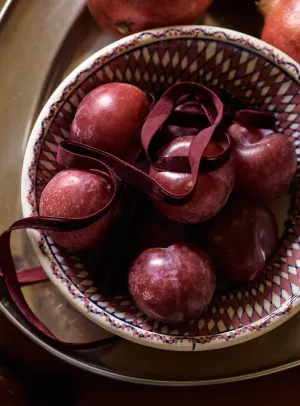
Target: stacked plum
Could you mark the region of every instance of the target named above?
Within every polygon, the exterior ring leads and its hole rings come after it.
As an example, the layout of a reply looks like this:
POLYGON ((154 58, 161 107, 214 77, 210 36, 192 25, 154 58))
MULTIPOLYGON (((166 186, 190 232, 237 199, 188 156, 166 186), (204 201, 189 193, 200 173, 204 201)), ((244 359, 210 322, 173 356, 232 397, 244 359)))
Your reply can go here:
MULTIPOLYGON (((130 294, 137 306, 149 316, 165 323, 178 323, 198 318, 210 302, 216 289, 216 279, 225 277, 235 283, 244 283, 252 280, 260 274, 277 247, 278 235, 276 220, 265 204, 266 200, 273 199, 286 191, 294 176, 297 164, 294 147, 285 136, 264 125, 264 114, 251 111, 244 120, 224 105, 216 93, 197 84, 181 83, 173 86, 155 104, 152 97, 132 85, 121 83, 111 83, 96 88, 83 99, 77 110, 71 129, 72 160, 60 159, 67 167, 51 180, 42 193, 40 200, 40 215, 69 220, 87 218, 102 210, 106 213, 83 227, 70 231, 47 231, 54 241, 64 247, 74 250, 96 249, 99 254, 101 271, 101 259, 119 256, 116 252, 126 252, 127 259, 120 255, 130 294), (120 185, 120 193, 116 203, 110 206, 115 184, 111 176, 98 165, 99 159, 112 170, 120 185), (78 151, 85 151, 89 158, 86 162, 78 151), (72 166, 73 161, 81 164, 72 166), (108 241, 111 249, 107 249, 108 241)), ((270 117, 266 114, 266 122, 270 123, 270 117)))

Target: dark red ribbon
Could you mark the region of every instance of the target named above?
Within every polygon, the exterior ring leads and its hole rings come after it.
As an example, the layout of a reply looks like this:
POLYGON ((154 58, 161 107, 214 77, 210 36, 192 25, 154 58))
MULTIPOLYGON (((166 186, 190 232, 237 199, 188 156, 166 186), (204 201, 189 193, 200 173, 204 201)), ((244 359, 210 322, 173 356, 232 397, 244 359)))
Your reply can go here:
POLYGON ((141 130, 141 139, 146 156, 150 162, 161 170, 166 170, 176 172, 186 172, 192 174, 192 185, 189 191, 182 194, 175 194, 166 189, 137 167, 109 153, 76 142, 68 141, 61 142, 58 149, 57 158, 58 163, 66 167, 86 169, 98 169, 99 163, 104 163, 110 167, 121 180, 132 185, 148 195, 172 205, 182 205, 189 201, 192 197, 196 186, 201 163, 201 168, 207 171, 214 170, 226 163, 231 154, 231 145, 229 136, 225 133, 226 147, 220 154, 208 157, 203 156, 203 152, 214 135, 223 118, 223 104, 217 95, 210 90, 201 85, 189 82, 184 82, 174 85, 166 91, 150 112, 141 130), (189 155, 182 157, 172 157, 155 161, 154 156, 156 151, 151 148, 156 136, 160 134, 159 130, 165 124, 175 108, 177 100, 188 92, 209 100, 215 110, 215 116, 194 138, 189 149, 189 155))
MULTIPOLYGON (((18 283, 22 286, 35 283, 41 282, 49 279, 45 272, 41 266, 37 266, 35 267, 22 269, 18 269, 16 273, 17 273, 17 275, 18 283)), ((0 276, 3 277, 2 271, 1 273, 0 271, 0 276)))
MULTIPOLYGON (((13 231, 26 228, 49 231, 74 231, 88 226, 106 214, 118 201, 121 190, 121 180, 148 194, 169 204, 177 205, 184 204, 191 199, 197 182, 199 170, 211 171, 221 166, 230 158, 231 150, 230 138, 225 131, 221 134, 226 142, 226 146, 222 152, 216 156, 204 157, 203 153, 210 140, 214 137, 222 122, 224 115, 224 106, 219 97, 212 91, 201 85, 188 82, 181 82, 168 89, 152 109, 142 126, 138 135, 138 140, 129 158, 125 161, 106 152, 71 141, 63 141, 58 147, 57 161, 66 167, 99 170, 112 182, 113 195, 109 203, 102 209, 90 216, 78 219, 70 218, 30 217, 19 220, 0 236, 0 265, 3 277, 13 301, 30 324, 54 343, 66 346, 71 349, 86 349, 108 344, 114 341, 117 337, 110 338, 90 343, 76 344, 63 342, 58 339, 37 319, 28 306, 21 292, 20 283, 28 283, 31 277, 35 280, 43 280, 44 276, 39 267, 29 270, 27 276, 25 270, 19 271, 17 276, 10 248, 10 236, 13 231), (190 125, 200 129, 191 144, 188 156, 167 158, 156 161, 155 140, 159 135, 161 127, 166 123, 184 123, 185 117, 191 118, 190 125), (187 193, 180 195, 174 194, 164 188, 152 179, 145 171, 149 162, 162 170, 191 173, 193 185, 187 193), (203 114, 197 115, 193 113, 175 112, 176 103, 188 93, 194 95, 203 109, 203 114), (140 141, 144 147, 140 151, 140 141)), ((265 113, 244 110, 235 113, 232 118, 246 124, 250 121, 261 127, 273 124, 274 118, 265 113)))

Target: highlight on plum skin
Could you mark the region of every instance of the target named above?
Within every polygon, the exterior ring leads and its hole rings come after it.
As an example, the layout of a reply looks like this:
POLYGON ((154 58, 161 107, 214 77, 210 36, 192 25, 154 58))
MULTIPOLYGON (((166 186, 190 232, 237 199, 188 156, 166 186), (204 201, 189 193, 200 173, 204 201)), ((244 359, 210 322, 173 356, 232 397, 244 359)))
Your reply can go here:
MULTIPOLYGON (((106 175, 98 171, 90 171, 75 169, 67 169, 60 172, 52 178, 46 186, 41 195, 39 209, 40 215, 43 216, 67 218, 81 218, 93 214, 106 206, 112 197, 113 193, 113 187, 106 175)), ((47 233, 55 242, 64 247, 74 250, 84 250, 96 246, 102 239, 113 218, 116 208, 112 208, 106 215, 89 226, 80 230, 67 232, 60 232, 48 231, 47 233)))
POLYGON ((232 281, 242 283, 254 280, 261 272, 264 268, 268 260, 278 247, 278 227, 273 213, 262 203, 258 201, 240 196, 235 196, 230 198, 225 208, 209 223, 206 240, 206 250, 214 264, 217 271, 221 271, 225 275, 232 281))
POLYGON ((73 141, 77 141, 92 147, 112 153, 118 156, 122 156, 125 154, 132 137, 135 131, 147 114, 150 107, 150 103, 146 94, 141 90, 135 86, 125 83, 119 83, 115 82, 99 86, 86 95, 78 106, 71 128, 71 137, 73 141))
MULTIPOLYGON (((210 172, 200 171, 194 195, 190 201, 182 205, 169 205, 146 194, 139 196, 133 218, 127 217, 131 221, 128 241, 132 242, 132 255, 124 267, 123 275, 126 286, 127 276, 129 293, 139 309, 148 316, 164 323, 174 324, 185 322, 199 318, 212 299, 217 284, 222 291, 234 289, 238 284, 250 282, 260 275, 278 246, 278 229, 274 215, 260 200, 272 199, 284 192, 292 181, 297 166, 295 149, 286 136, 270 131, 234 123, 227 130, 232 140, 232 156, 224 165, 210 172), (134 257, 132 265, 128 266, 134 257)), ((132 138, 150 110, 150 103, 146 94, 135 86, 124 83, 108 83, 93 90, 84 98, 78 107, 71 129, 72 140, 109 152, 123 159, 130 150, 132 138)), ((67 169, 57 174, 43 190, 40 200, 40 214, 48 217, 81 218, 93 214, 107 205, 113 195, 113 185, 109 176, 98 171, 67 169)), ((164 145, 161 149, 157 148, 157 159, 178 156, 187 156, 194 137, 202 130, 196 127, 195 114, 205 114, 202 101, 192 100, 185 95, 174 109, 183 112, 194 113, 193 121, 185 122, 187 114, 174 114, 176 126, 167 121, 158 132, 163 137, 164 145)), ((56 243, 68 249, 77 251, 99 246, 101 252, 102 244, 117 212, 121 205, 117 203, 104 217, 84 229, 68 232, 47 232, 56 243)), ((176 195, 185 194, 192 188, 191 173, 174 172, 158 169, 153 162, 148 161, 150 177, 161 186, 176 195)), ((203 156, 216 156, 224 150, 217 134, 208 144, 203 156)), ((118 211, 121 223, 127 212, 118 211)), ((108 238, 105 243, 111 246, 108 238)), ((206 125, 202 119, 200 125, 206 125)))
MULTIPOLYGON (((205 221, 216 215, 222 208, 225 204, 233 188, 235 175, 233 162, 231 159, 218 169, 207 173, 200 172, 194 196, 188 203, 182 206, 172 206, 157 200, 153 198, 153 203, 160 212, 174 221, 193 224, 205 221)), ((181 194, 188 192, 191 187, 191 174, 162 171, 158 170, 154 166, 150 166, 149 175, 169 191, 174 193, 181 194)), ((193 138, 192 136, 186 136, 184 137, 178 137, 163 147, 159 154, 160 157, 182 156, 187 155, 193 138)), ((203 155, 208 156, 222 152, 222 148, 211 140, 203 155)))
POLYGON ((267 133, 263 130, 244 127, 238 124, 232 124, 228 130, 233 142, 233 158, 235 165, 235 187, 244 194, 253 198, 260 199, 272 199, 278 196, 287 190, 295 174, 297 167, 297 159, 295 149, 292 143, 283 134, 275 133, 267 133))
POLYGON ((215 291, 216 283, 216 278, 213 266, 207 255, 195 245, 190 244, 178 243, 165 248, 152 248, 145 251, 138 256, 131 266, 128 279, 129 291, 134 301, 140 310, 150 317, 165 323, 180 323, 198 318, 208 305, 212 298, 215 291))

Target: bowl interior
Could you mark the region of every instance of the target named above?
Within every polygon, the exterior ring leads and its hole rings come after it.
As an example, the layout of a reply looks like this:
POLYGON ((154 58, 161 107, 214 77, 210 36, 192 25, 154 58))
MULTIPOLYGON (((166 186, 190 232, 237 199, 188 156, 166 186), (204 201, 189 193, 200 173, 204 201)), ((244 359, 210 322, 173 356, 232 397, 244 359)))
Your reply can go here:
MULTIPOLYGON (((99 58, 82 74, 75 78, 76 87, 66 86, 62 94, 63 101, 59 110, 51 114, 47 118, 49 124, 35 145, 37 152, 28 170, 32 183, 27 197, 33 215, 38 213, 38 204, 40 195, 47 182, 61 169, 55 160, 58 143, 69 138, 70 126, 78 105, 85 95, 94 88, 104 83, 118 81, 131 83, 148 92, 160 93, 175 82, 182 81, 194 81, 208 86, 222 88, 237 98, 244 104, 263 111, 271 111, 277 114, 279 131, 290 137, 295 146, 299 161, 300 109, 299 85, 288 72, 253 49, 226 42, 222 39, 192 38, 163 38, 157 42, 144 44, 127 49, 121 54, 111 50, 108 60, 99 58)), ((299 237, 299 192, 297 186, 292 186, 291 203, 279 252, 275 259, 256 280, 233 291, 226 292, 216 297, 199 320, 184 324, 170 326, 153 320, 142 314, 129 299, 121 296, 109 297, 101 294, 88 270, 86 261, 80 255, 58 247, 47 237, 40 235, 39 245, 42 251, 45 247, 52 253, 52 268, 49 273, 64 275, 63 283, 68 285, 70 294, 75 299, 79 299, 83 302, 82 306, 91 306, 90 311, 105 315, 102 324, 111 323, 118 329, 132 331, 137 328, 137 334, 143 338, 159 332, 159 341, 171 343, 186 339, 191 339, 198 343, 210 342, 217 339, 229 340, 244 332, 260 328, 268 324, 274 317, 285 314, 290 310, 299 293, 300 260, 299 237)))

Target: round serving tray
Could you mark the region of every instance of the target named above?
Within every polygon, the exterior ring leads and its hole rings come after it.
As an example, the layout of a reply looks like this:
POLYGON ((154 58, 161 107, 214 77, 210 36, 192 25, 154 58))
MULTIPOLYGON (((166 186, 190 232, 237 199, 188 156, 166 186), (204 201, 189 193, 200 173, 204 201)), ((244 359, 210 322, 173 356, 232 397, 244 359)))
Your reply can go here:
MULTIPOLYGON (((0 75, 7 78, 1 86, 2 94, 0 105, 0 126, 1 130, 0 147, 2 154, 0 161, 0 192, 3 203, 0 215, 1 232, 13 221, 21 216, 20 197, 20 175, 24 151, 32 125, 45 101, 62 79, 82 61, 99 49, 113 41, 109 35, 103 33, 90 17, 84 6, 84 0, 54 0, 47 2, 34 0, 25 3, 13 1, 1 22, 0 38, 1 46, 0 75), (18 33, 14 33, 16 25, 19 29, 18 33)), ((196 385, 212 383, 221 383, 245 379, 285 369, 300 364, 300 314, 296 316, 282 326, 266 335, 249 342, 220 350, 196 353, 173 353, 145 347, 124 340, 120 340, 110 347, 82 352, 64 352, 44 341, 26 325, 7 294, 0 297, 0 308, 12 322, 34 341, 56 356, 75 366, 100 375, 136 382, 160 385, 196 385)), ((73 309, 50 282, 24 287, 24 294, 33 310, 42 321, 60 338, 65 340, 84 341, 98 338, 108 334, 87 320, 73 309), (58 305, 63 307, 63 318, 57 318, 54 310, 58 305)), ((14 241, 14 256, 19 267, 29 267, 37 264, 25 233, 21 233, 14 241)), ((220 1, 216 1, 210 13, 203 21, 213 25, 220 25, 241 30, 242 15, 238 20, 224 18, 224 7, 220 1)), ((259 26, 261 20, 254 8, 252 0, 241 11, 245 16, 245 21, 249 21, 249 14, 253 13, 252 21, 256 18, 259 26)), ((227 15, 235 15, 230 13, 230 4, 236 8, 233 1, 228 1, 226 7, 227 15)), ((249 34, 256 35, 259 33, 247 30, 249 34)))

